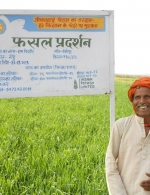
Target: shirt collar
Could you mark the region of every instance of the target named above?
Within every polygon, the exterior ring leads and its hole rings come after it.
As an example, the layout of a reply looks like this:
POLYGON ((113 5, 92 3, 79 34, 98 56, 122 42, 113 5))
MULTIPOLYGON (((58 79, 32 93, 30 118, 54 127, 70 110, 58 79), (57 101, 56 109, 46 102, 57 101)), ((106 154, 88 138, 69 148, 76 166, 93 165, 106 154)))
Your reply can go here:
POLYGON ((135 117, 138 122, 139 123, 144 124, 144 118, 142 117, 138 117, 140 116, 135 115, 135 117))

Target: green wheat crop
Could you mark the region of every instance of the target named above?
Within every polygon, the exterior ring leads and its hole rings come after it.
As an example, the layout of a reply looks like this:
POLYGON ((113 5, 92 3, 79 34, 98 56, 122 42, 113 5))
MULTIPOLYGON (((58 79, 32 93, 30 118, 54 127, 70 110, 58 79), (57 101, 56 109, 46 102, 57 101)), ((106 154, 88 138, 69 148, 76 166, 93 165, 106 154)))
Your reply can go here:
MULTIPOLYGON (((109 138, 109 132, 110 120, 109 109, 110 105, 109 100, 109 95, 94 95, 92 96, 55 97, 32 98, 0 99, 0 195, 108 195, 105 177, 105 166, 104 164, 105 154, 109 138)), ((116 87, 115 97, 116 101, 116 119, 133 113, 130 103, 127 97, 127 91, 131 83, 129 78, 116 79, 115 85, 116 87)))

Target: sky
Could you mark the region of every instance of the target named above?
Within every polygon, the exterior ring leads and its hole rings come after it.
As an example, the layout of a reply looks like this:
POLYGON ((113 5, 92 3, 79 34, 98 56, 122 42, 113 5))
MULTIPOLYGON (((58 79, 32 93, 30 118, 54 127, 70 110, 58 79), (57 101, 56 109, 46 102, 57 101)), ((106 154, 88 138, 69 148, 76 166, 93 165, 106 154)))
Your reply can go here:
POLYGON ((114 36, 115 70, 115 74, 134 75, 150 75, 150 19, 149 0, 44 0, 40 1, 30 0, 0 0, 0 9, 10 9, 36 10, 114 10, 114 36))

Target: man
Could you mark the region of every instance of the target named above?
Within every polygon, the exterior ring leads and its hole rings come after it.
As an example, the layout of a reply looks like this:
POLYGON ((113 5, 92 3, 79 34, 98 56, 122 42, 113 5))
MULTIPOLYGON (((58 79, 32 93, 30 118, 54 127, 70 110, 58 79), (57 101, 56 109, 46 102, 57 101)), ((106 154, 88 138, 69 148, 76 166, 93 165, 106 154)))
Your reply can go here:
POLYGON ((119 119, 114 124, 111 131, 109 143, 106 154, 106 178, 108 187, 109 195, 150 195, 150 77, 143 77, 134 82, 131 86, 128 92, 128 97, 132 104, 135 113, 134 115, 119 119))

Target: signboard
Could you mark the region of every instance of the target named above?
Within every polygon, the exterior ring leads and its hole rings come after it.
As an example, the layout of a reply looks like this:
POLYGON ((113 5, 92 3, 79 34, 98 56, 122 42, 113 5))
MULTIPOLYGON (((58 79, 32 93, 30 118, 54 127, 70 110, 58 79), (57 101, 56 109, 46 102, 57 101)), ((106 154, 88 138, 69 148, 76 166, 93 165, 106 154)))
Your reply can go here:
POLYGON ((0 98, 27 97, 52 96, 99 94, 104 94, 113 92, 114 65, 113 46, 113 11, 60 11, 24 10, 0 10, 0 98))

